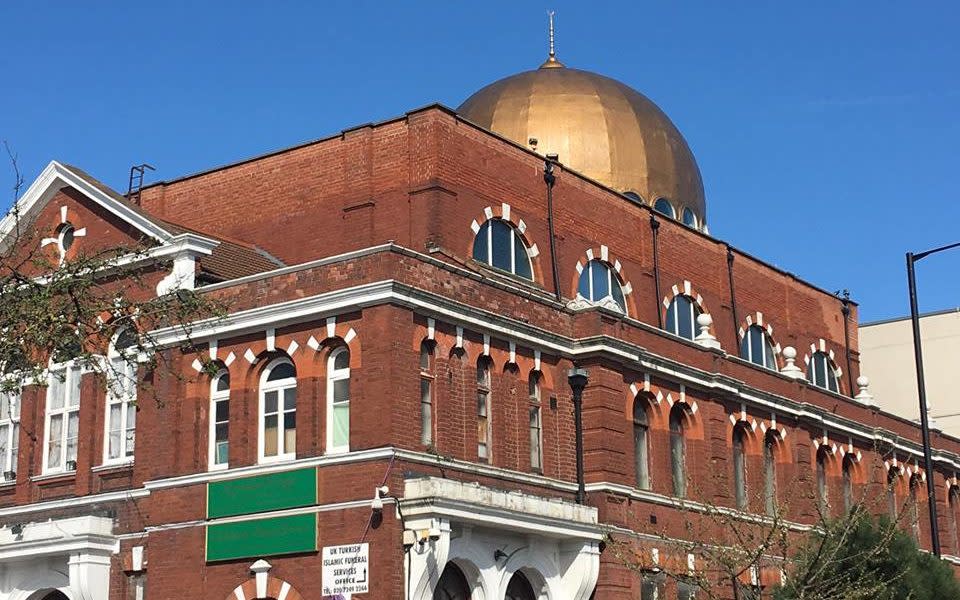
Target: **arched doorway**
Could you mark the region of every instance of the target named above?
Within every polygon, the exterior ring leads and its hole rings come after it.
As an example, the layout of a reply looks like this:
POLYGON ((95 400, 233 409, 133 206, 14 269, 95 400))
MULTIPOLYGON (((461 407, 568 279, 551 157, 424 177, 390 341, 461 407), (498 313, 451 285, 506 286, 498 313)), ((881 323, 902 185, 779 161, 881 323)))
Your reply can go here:
POLYGON ((67 596, 58 590, 53 590, 51 591, 40 591, 30 597, 32 598, 36 598, 36 600, 70 600, 67 596))
POLYGON ((535 600, 537 598, 529 581, 523 573, 518 571, 512 577, 508 585, 505 596, 505 600, 535 600))
POLYGON ((461 569, 451 562, 446 565, 435 590, 433 596, 433 600, 469 600, 471 596, 470 588, 464 575, 461 569))

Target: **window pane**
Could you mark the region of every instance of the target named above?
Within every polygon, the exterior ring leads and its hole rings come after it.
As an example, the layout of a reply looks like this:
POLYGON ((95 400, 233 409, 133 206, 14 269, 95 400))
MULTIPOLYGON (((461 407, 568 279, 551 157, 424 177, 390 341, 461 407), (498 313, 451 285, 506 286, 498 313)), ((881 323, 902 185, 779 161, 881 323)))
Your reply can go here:
POLYGON ((493 221, 492 238, 492 265, 503 270, 511 271, 512 230, 508 226, 499 221, 493 221))
POLYGON ((334 418, 333 422, 334 430, 333 442, 336 447, 347 447, 349 444, 349 404, 343 404, 334 407, 334 418))
POLYGON ((265 416, 264 423, 264 456, 275 456, 278 452, 278 437, 277 416, 275 415, 265 416))
POLYGON ((79 367, 71 367, 67 372, 67 379, 66 383, 67 387, 66 391, 69 396, 67 403, 71 406, 79 406, 80 393, 81 375, 79 367))
POLYGON ((54 410, 62 408, 64 405, 64 399, 65 383, 59 378, 65 374, 61 372, 51 374, 49 381, 49 389, 48 393, 49 401, 49 409, 54 410))
POLYGON ((284 410, 294 410, 296 407, 296 388, 292 388, 283 389, 284 405, 284 410))
POLYGON ((520 276, 528 279, 532 279, 532 275, 530 262, 527 250, 520 236, 514 233, 514 247, 515 273, 520 276))
POLYGON ((531 406, 529 413, 530 443, 531 461, 531 467, 537 469, 541 469, 541 434, 540 411, 539 406, 531 406))
POLYGON ((591 299, 590 284, 590 272, 592 263, 588 263, 587 267, 580 274, 578 282, 578 294, 584 298, 591 299))
POLYGON ((278 409, 278 391, 269 391, 265 393, 264 400, 264 410, 266 414, 276 413, 278 409))
POLYGON ((610 276, 609 267, 599 261, 593 260, 591 263, 592 293, 592 297, 588 298, 592 301, 598 301, 606 297, 610 294, 609 283, 610 276))
POLYGON ((215 425, 215 439, 217 443, 223 442, 227 441, 228 437, 228 431, 229 425, 225 423, 215 425))
POLYGON ((13 428, 11 442, 11 455, 10 464, 8 470, 16 471, 17 469, 20 427, 18 423, 14 423, 13 428))
POLYGON ((228 442, 218 442, 216 446, 215 459, 215 464, 224 464, 228 463, 228 451, 229 447, 228 442))
POLYGON ((287 362, 282 362, 272 368, 267 378, 267 381, 274 381, 287 378, 293 378, 297 375, 292 364, 287 362))
POLYGON ((672 204, 668 200, 664 198, 658 198, 655 203, 654 208, 656 211, 673 218, 675 214, 672 204))
POLYGON ((422 371, 430 371, 431 355, 430 349, 426 342, 421 344, 420 359, 420 367, 422 371))
POLYGON ((483 392, 479 392, 477 395, 477 415, 481 417, 486 417, 487 413, 487 394, 483 392))
POLYGON ((120 457, 120 450, 121 428, 120 420, 121 416, 121 405, 118 403, 110 406, 109 412, 108 458, 114 459, 120 457))
POLYGON ((677 332, 677 304, 676 299, 670 304, 667 311, 666 330, 669 332, 676 334, 677 332))
POLYGON ((295 413, 288 413, 285 415, 284 442, 283 452, 287 453, 294 453, 296 450, 296 432, 295 413))
POLYGON ((677 304, 678 335, 691 340, 695 337, 694 330, 692 304, 688 298, 684 296, 679 296, 674 300, 677 304))
POLYGON ((224 422, 229 420, 229 400, 216 401, 215 414, 215 422, 224 422))
POLYGON ((6 420, 10 418, 10 397, 4 393, 0 393, 0 420, 6 420))
POLYGON ((1 460, 0 467, 3 470, 8 470, 7 462, 8 460, 8 451, 9 429, 10 425, 4 424, 0 426, 0 462, 1 460))
POLYGON ((219 377, 217 381, 216 388, 217 391, 228 391, 230 387, 230 379, 229 374, 224 374, 219 377))
POLYGON ((349 351, 345 350, 341 350, 336 356, 334 360, 334 368, 338 370, 343 369, 349 368, 349 351))
POLYGON ((612 295, 614 300, 620 307, 622 311, 626 312, 625 300, 623 292, 618 280, 617 282, 614 278, 612 285, 612 295))
POLYGON ((634 434, 635 454, 634 458, 635 464, 635 475, 637 487, 641 489, 649 489, 648 447, 647 434, 647 427, 643 424, 634 424, 634 434))
POLYGON ((350 398, 349 389, 349 379, 334 380, 333 387, 334 393, 333 400, 335 403, 348 402, 350 398))
POLYGON ((764 341, 765 334, 755 326, 752 326, 750 330, 751 360, 756 364, 764 365, 764 341))
POLYGON ((432 394, 431 387, 432 380, 424 378, 421 381, 421 442, 425 445, 432 443, 432 394))
POLYGON ((482 262, 489 263, 488 244, 488 232, 491 222, 489 221, 483 224, 478 232, 474 241, 473 254, 474 259, 482 262))
POLYGON ((71 461, 71 460, 75 461, 77 457, 77 444, 78 436, 79 414, 76 410, 67 414, 67 432, 66 455, 66 460, 71 461))
POLYGON ((63 415, 52 415, 49 421, 48 444, 48 468, 58 468, 62 465, 61 443, 63 432, 63 415))
POLYGON ((692 227, 696 227, 696 218, 692 210, 688 208, 684 208, 682 220, 684 224, 692 227))

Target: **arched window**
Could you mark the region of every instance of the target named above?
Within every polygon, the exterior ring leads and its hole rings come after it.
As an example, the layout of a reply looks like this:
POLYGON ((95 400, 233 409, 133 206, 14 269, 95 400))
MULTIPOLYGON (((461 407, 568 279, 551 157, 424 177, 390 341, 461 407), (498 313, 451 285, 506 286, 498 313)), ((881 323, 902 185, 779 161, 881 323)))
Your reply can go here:
POLYGON ((462 571, 452 562, 448 562, 445 567, 434 591, 433 600, 470 600, 471 596, 471 592, 470 587, 462 571))
POLYGON ((222 369, 213 379, 211 383, 209 418, 209 438, 210 442, 209 465, 210 470, 227 468, 229 457, 229 412, 230 390, 230 376, 228 370, 222 369))
POLYGON ((692 228, 697 228, 697 218, 694 212, 689 208, 685 207, 682 212, 682 222, 686 225, 692 228))
POLYGON ((960 552, 960 535, 958 535, 958 521, 957 512, 960 507, 960 488, 956 485, 950 485, 948 495, 948 516, 949 532, 953 550, 955 554, 960 552))
POLYGON ((543 472, 542 432, 541 391, 540 383, 542 376, 539 371, 531 371, 528 380, 529 415, 530 461, 531 469, 537 472, 543 472))
POLYGON ((623 192, 625 196, 639 203, 643 203, 643 199, 637 192, 633 191, 623 192))
POLYGON ((654 206, 654 210, 658 212, 671 218, 676 218, 676 213, 674 208, 670 201, 665 198, 658 198, 655 202, 654 206))
POLYGON ((828 505, 827 463, 829 456, 829 450, 826 445, 821 445, 816 454, 816 471, 817 499, 821 513, 827 517, 828 505))
POLYGON ((777 436, 774 430, 769 430, 764 438, 763 451, 764 473, 764 505, 765 511, 768 516, 775 516, 777 508, 776 456, 777 436))
POLYGON ((432 341, 426 340, 421 343, 420 350, 420 401, 421 443, 426 446, 431 445, 433 440, 433 400, 435 375, 434 370, 434 345, 432 341))
POLYGON ((853 454, 847 454, 844 458, 842 465, 842 476, 844 511, 849 514, 853 509, 855 505, 853 476, 854 464, 853 454))
POLYGON ((733 484, 735 495, 736 505, 739 510, 746 510, 749 508, 749 504, 747 489, 746 453, 747 428, 744 424, 738 424, 733 431, 733 484))
POLYGON ((674 495, 680 498, 686 497, 687 486, 686 479, 685 452, 685 422, 686 412, 682 404, 678 403, 671 409, 669 422, 671 467, 674 495))
MULTIPOLYGON (((45 449, 42 468, 44 474, 76 470, 80 394, 81 388, 81 366, 76 361, 68 360, 53 364, 49 368, 45 414, 45 449)), ((69 352, 64 358, 74 354, 69 352)))
POLYGON ((694 299, 689 296, 681 294, 674 297, 669 306, 667 312, 666 330, 671 333, 678 336, 692 341, 697 336, 696 327, 696 319, 702 312, 699 306, 694 299))
POLYGON ((634 448, 635 478, 636 485, 639 489, 650 490, 649 463, 649 421, 647 411, 648 401, 643 397, 639 396, 634 399, 633 410, 633 426, 634 448))
POLYGON ((919 474, 915 474, 910 477, 909 484, 910 510, 910 521, 911 531, 915 541, 919 544, 921 534, 919 512, 918 489, 920 488, 921 478, 919 474))
POLYGON ((532 268, 527 248, 518 232, 504 220, 495 218, 487 221, 481 226, 475 237, 473 251, 473 258, 497 268, 527 279, 532 280, 532 268))
POLYGON ((478 459, 485 462, 490 461, 491 433, 489 420, 490 412, 491 380, 491 370, 490 359, 482 355, 478 360, 476 378, 477 389, 476 394, 478 449, 478 459))
POLYGON ((135 354, 138 343, 135 331, 130 328, 124 328, 117 333, 108 353, 107 394, 107 407, 104 452, 103 460, 105 464, 132 460, 134 455, 137 393, 137 366, 135 354))
POLYGON ((296 392, 297 384, 295 368, 291 361, 285 358, 279 358, 270 363, 261 376, 260 388, 259 427, 259 460, 263 462, 295 458, 296 450, 296 392))
POLYGON ((761 327, 757 325, 751 325, 747 330, 742 340, 740 349, 741 357, 755 364, 760 365, 773 370, 777 370, 774 347, 767 332, 761 327))
POLYGON ((835 369, 832 361, 826 353, 821 351, 817 351, 813 355, 810 360, 807 371, 807 380, 816 386, 835 392, 839 391, 838 382, 835 369))
POLYGON ((328 418, 326 447, 327 453, 348 452, 350 447, 350 356, 349 349, 345 346, 340 346, 331 352, 327 361, 327 412, 328 418))
POLYGON ((521 572, 517 570, 513 575, 509 581, 505 596, 505 600, 536 600, 537 598, 529 581, 525 575, 521 572))
POLYGON ((626 307, 623 290, 613 268, 607 262, 597 259, 590 259, 580 274, 578 282, 578 295, 591 303, 598 303, 608 298, 612 299, 619 307, 622 312, 626 312, 626 307))
POLYGON ((16 479, 20 426, 20 391, 8 390, 0 390, 0 481, 12 481, 16 479))
POLYGON ((892 466, 888 469, 887 476, 887 482, 886 493, 888 514, 891 520, 896 522, 898 513, 898 509, 896 497, 896 483, 900 475, 899 468, 892 466))

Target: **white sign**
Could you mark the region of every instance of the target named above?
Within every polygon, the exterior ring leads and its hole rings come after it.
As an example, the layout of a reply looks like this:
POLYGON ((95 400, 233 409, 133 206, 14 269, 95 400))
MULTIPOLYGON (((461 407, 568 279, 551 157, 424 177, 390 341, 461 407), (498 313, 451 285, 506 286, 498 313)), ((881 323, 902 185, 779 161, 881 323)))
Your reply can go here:
POLYGON ((321 583, 323 596, 330 596, 367 593, 369 582, 369 543, 335 546, 324 546, 322 554, 322 574, 321 583))

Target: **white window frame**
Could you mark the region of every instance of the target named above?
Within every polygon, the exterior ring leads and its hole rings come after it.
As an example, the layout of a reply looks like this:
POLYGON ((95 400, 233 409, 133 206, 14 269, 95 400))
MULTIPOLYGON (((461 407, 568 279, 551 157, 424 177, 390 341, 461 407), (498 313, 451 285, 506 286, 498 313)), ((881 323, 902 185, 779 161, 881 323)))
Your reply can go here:
POLYGON ((810 358, 810 363, 808 367, 807 379, 810 384, 821 389, 840 394, 840 381, 833 363, 828 354, 822 351, 816 351, 810 358), (818 374, 822 368, 823 372, 825 385, 820 385, 816 383, 818 374), (831 389, 831 381, 833 385, 836 389, 831 389))
POLYGON ((265 463, 292 460, 296 458, 296 447, 290 449, 286 448, 284 415, 291 412, 296 414, 296 396, 297 384, 296 367, 292 361, 287 358, 278 358, 271 362, 261 375, 259 388, 258 423, 258 463, 265 463), (277 391, 277 455, 265 456, 265 399, 267 392, 277 391), (294 369, 295 376, 272 381, 267 381, 271 372, 282 364, 290 364, 294 369), (284 391, 291 388, 295 390, 295 401, 293 410, 284 410, 284 391))
POLYGON ((697 216, 695 212, 688 207, 684 207, 681 213, 681 222, 685 225, 691 228, 695 229, 699 229, 699 224, 697 216), (689 214, 691 218, 691 222, 687 224, 687 215, 689 214))
POLYGON ((421 343, 420 354, 420 400, 421 444, 425 446, 432 446, 434 442, 434 393, 435 389, 434 360, 434 345, 432 341, 426 340, 421 343))
POLYGON ((660 197, 654 201, 653 206, 654 211, 661 215, 666 216, 672 219, 676 219, 677 215, 676 208, 670 200, 664 197, 660 197), (670 209, 670 213, 666 213, 660 210, 657 206, 661 201, 666 203, 670 209))
POLYGON ((511 235, 510 242, 510 257, 511 267, 509 272, 518 277, 532 281, 534 280, 532 260, 529 255, 529 249, 522 238, 511 223, 501 218, 491 218, 484 222, 482 226, 487 228, 481 232, 485 234, 486 240, 487 256, 482 260, 485 264, 498 269, 493 263, 493 254, 494 254, 492 233, 495 222, 499 222, 510 230, 511 235), (525 252, 524 260, 525 258, 530 274, 529 279, 525 276, 518 273, 517 264, 516 248, 518 239, 525 252))
POLYGON ((81 398, 83 368, 75 361, 68 361, 63 363, 52 364, 48 369, 46 400, 44 412, 44 433, 42 451, 42 474, 69 473, 76 471, 66 468, 68 461, 77 461, 77 455, 70 457, 68 452, 69 436, 69 422, 71 414, 76 413, 77 417, 77 438, 73 448, 76 454, 79 440, 79 414, 81 398), (49 451, 51 443, 51 418, 58 415, 62 416, 62 424, 59 442, 61 454, 60 465, 53 467, 49 464, 49 451), (51 409, 51 403, 54 387, 53 379, 61 377, 65 379, 56 382, 63 391, 64 396, 62 406, 57 409, 51 409))
POLYGON ((674 314, 673 325, 673 330, 664 328, 670 333, 683 339, 694 340, 698 334, 698 328, 697 319, 699 315, 704 313, 693 297, 685 294, 678 294, 671 301, 667 310, 667 323, 669 323, 669 317, 671 310, 674 314), (690 308, 691 329, 692 337, 688 338, 680 334, 680 310, 678 304, 678 299, 682 297, 689 302, 690 308))
POLYGON ((544 465, 542 406, 542 374, 538 369, 530 372, 528 381, 529 415, 530 460, 531 468, 535 473, 543 473, 544 465), (536 441, 536 454, 533 445, 536 441))
POLYGON ((595 305, 608 298, 617 304, 624 313, 626 313, 626 295, 620 282, 620 278, 614 274, 615 269, 611 264, 601 259, 589 259, 578 279, 577 286, 577 294, 585 300, 595 305), (604 296, 596 299, 593 287, 593 282, 592 271, 595 267, 595 265, 604 268, 606 272, 608 282, 608 293, 604 296), (584 297, 580 292, 580 278, 587 277, 588 289, 588 297, 584 297), (617 300, 613 293, 614 285, 620 290, 620 297, 623 298, 623 304, 617 300))
POLYGON ((491 420, 492 372, 492 362, 488 356, 484 355, 478 359, 476 376, 476 413, 478 426, 477 445, 477 455, 479 462, 492 463, 492 431, 491 420), (481 422, 485 427, 484 435, 481 439, 479 429, 481 422))
POLYGON ((756 365, 772 370, 777 371, 776 352, 769 335, 760 325, 749 325, 742 341, 742 348, 741 357, 756 365), (761 336, 761 345, 764 355, 759 363, 753 358, 752 338, 755 335, 761 336))
POLYGON ((137 391, 138 366, 135 348, 117 349, 116 343, 127 330, 122 330, 115 335, 110 345, 107 356, 106 391, 102 465, 119 465, 132 463, 134 459, 136 429, 137 391), (110 457, 111 410, 116 404, 120 406, 119 449, 118 457, 110 457), (133 448, 128 448, 127 436, 131 431, 133 435, 133 448), (128 416, 133 411, 134 424, 128 428, 128 416))
MULTIPOLYGON (((221 402, 227 402, 229 411, 230 391, 229 384, 227 390, 217 390, 219 384, 223 377, 229 378, 229 371, 226 369, 221 369, 214 377, 210 384, 210 402, 208 414, 208 442, 209 449, 208 460, 209 470, 220 470, 229 468, 229 458, 226 462, 220 463, 216 463, 217 453, 216 426, 222 422, 217 421, 217 405, 221 402)), ((229 431, 229 412, 226 423, 229 431)), ((228 449, 229 447, 229 436, 228 438, 228 449)))
POLYGON ((0 392, 0 402, 7 402, 8 409, 6 418, 0 417, 0 428, 5 429, 3 434, 6 450, 0 456, 0 483, 10 483, 15 481, 18 459, 21 412, 21 393, 19 389, 0 392), (9 472, 14 473, 14 477, 9 479, 5 474, 9 472))
POLYGON ((326 439, 326 454, 346 453, 350 451, 349 442, 350 433, 349 422, 349 410, 350 402, 349 383, 348 388, 347 400, 339 400, 334 399, 335 382, 345 380, 349 382, 351 370, 349 364, 349 348, 345 345, 332 350, 327 360, 327 382, 326 405, 327 416, 326 439), (334 412, 337 407, 342 407, 345 404, 347 408, 348 417, 347 444, 334 445, 334 412), (348 356, 348 367, 338 369, 334 367, 337 357, 346 352, 348 356))

